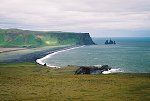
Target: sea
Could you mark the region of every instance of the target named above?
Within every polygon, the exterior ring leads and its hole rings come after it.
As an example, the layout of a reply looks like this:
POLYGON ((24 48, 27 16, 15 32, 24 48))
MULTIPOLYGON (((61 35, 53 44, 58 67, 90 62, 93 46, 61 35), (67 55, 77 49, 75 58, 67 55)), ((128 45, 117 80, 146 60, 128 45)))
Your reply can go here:
POLYGON ((41 60, 43 64, 44 63, 45 63, 50 66, 54 66, 61 67, 69 65, 86 66, 93 66, 108 65, 113 68, 112 69, 127 73, 150 73, 150 37, 114 37, 110 39, 116 42, 116 45, 106 45, 104 44, 106 40, 108 40, 111 38, 92 38, 93 40, 97 45, 83 46, 56 52, 52 54, 47 56, 41 60))

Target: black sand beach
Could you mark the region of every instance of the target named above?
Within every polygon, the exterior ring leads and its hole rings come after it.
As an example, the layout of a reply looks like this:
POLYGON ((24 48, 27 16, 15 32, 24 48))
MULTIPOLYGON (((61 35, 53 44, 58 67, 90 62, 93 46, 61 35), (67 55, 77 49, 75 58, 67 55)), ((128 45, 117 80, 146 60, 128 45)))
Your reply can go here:
POLYGON ((34 62, 38 59, 43 57, 54 52, 62 50, 71 48, 76 47, 78 46, 76 45, 60 45, 62 46, 57 46, 45 47, 37 48, 33 49, 35 48, 30 49, 22 50, 13 51, 0 53, 0 63, 13 63, 28 62, 34 62))

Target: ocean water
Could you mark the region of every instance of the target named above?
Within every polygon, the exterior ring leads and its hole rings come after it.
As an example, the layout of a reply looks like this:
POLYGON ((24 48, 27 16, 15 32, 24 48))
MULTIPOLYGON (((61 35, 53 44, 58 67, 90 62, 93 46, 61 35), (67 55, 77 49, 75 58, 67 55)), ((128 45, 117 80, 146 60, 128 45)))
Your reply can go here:
POLYGON ((105 40, 109 39, 107 38, 93 38, 93 40, 97 45, 88 46, 84 46, 79 48, 76 48, 60 52, 54 54, 42 60, 43 63, 47 63, 48 65, 57 66, 77 65, 81 66, 85 66, 102 65, 106 64, 110 66, 115 69, 120 68, 121 71, 128 73, 145 73, 150 72, 150 38, 148 37, 149 38, 143 37, 145 38, 112 38, 110 39, 115 40, 117 44, 115 45, 104 45, 105 40))

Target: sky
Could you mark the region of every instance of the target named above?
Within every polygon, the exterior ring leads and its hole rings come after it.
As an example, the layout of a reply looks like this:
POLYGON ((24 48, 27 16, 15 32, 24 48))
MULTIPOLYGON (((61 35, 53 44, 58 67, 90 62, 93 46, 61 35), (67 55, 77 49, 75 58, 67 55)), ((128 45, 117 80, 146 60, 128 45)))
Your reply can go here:
POLYGON ((92 37, 150 37, 150 0, 0 0, 0 28, 15 28, 32 30, 49 31, 57 31, 78 32, 89 32, 92 37))

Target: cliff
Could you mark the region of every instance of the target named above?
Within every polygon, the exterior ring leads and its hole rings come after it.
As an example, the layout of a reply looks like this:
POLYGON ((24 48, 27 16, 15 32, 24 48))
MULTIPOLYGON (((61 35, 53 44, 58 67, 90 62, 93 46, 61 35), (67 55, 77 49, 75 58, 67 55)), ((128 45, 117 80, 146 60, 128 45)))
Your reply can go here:
POLYGON ((89 34, 90 33, 79 33, 69 32, 53 31, 32 31, 28 30, 12 29, 0 29, 0 46, 3 47, 33 47, 44 46, 61 45, 91 45, 95 44, 92 40, 89 34))

